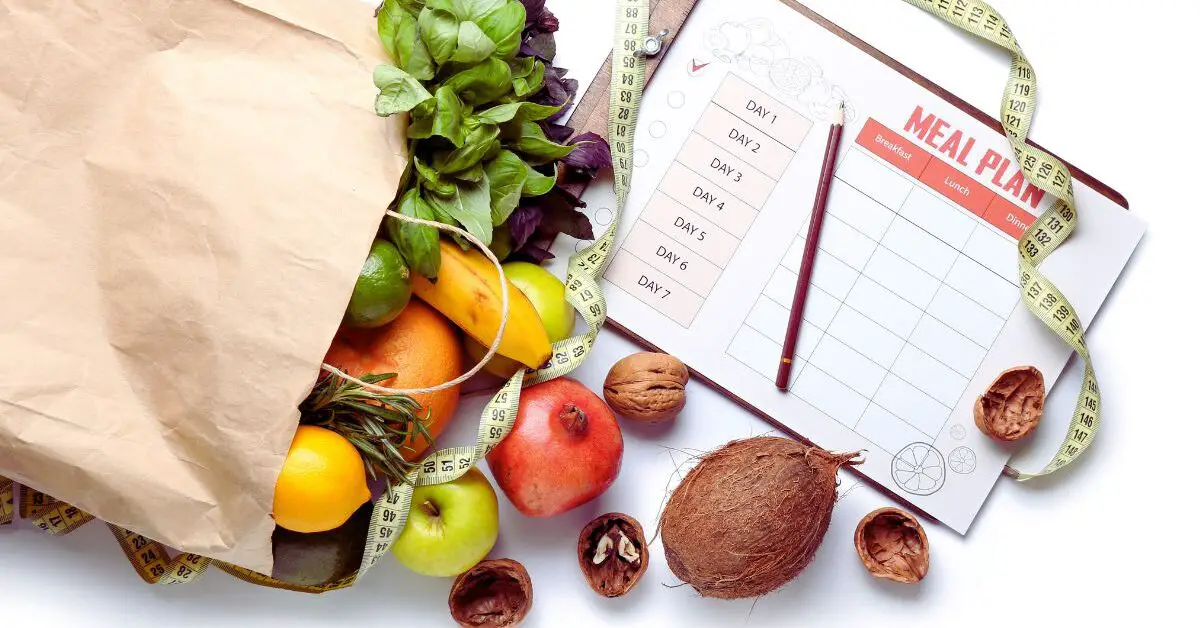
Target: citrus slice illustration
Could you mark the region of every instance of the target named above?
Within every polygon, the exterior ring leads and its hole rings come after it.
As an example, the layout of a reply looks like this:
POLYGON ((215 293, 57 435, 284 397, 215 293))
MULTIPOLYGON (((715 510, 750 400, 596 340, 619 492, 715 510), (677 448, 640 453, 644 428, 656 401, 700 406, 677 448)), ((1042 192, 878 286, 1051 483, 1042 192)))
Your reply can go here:
POLYGON ((965 446, 959 446, 950 452, 948 459, 948 465, 951 471, 960 474, 968 474, 974 471, 976 467, 977 458, 975 452, 971 449, 965 446))
POLYGON ((908 445, 893 457, 891 466, 892 478, 900 489, 911 494, 923 496, 932 494, 941 488, 945 481, 945 462, 941 453, 932 444, 917 442, 908 445))

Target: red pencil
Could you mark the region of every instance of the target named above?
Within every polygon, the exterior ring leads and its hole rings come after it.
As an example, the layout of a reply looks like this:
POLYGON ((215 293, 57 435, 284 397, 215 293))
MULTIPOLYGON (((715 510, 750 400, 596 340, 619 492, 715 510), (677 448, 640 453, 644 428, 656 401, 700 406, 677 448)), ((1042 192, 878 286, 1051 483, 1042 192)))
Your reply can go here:
POLYGON ((830 128, 824 160, 806 239, 805 247, 793 299, 776 381, 777 388, 783 392, 789 389, 791 371, 816 254, 818 249, 820 235, 844 126, 844 103, 842 103, 830 128))

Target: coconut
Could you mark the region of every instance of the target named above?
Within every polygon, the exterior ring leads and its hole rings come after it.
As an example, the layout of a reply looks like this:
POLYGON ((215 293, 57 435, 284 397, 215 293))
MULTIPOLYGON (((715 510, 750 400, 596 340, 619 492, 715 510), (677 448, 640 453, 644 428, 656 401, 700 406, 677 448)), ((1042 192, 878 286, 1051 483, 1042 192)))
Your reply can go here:
POLYGON ((828 528, 836 498, 837 470, 846 464, 860 464, 857 453, 835 454, 785 438, 761 437, 732 442, 704 456, 673 492, 660 519, 660 531, 669 568, 679 579, 691 585, 701 596, 728 599, 755 597, 774 591, 797 576, 812 560, 828 528))

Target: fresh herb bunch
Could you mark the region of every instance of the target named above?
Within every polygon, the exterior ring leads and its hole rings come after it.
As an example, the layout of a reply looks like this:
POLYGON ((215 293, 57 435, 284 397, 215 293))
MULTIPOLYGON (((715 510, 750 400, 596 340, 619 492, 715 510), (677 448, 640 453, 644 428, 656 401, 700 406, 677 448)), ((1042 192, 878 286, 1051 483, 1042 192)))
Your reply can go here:
MULTIPOLYGON (((579 84, 552 64, 558 22, 542 0, 385 0, 378 11, 378 33, 394 64, 377 67, 373 78, 379 90, 375 108, 380 117, 408 113, 411 163, 399 193, 395 210, 404 215, 458 225, 507 258, 510 254, 542 262, 550 256, 543 242, 561 232, 586 240, 593 237, 589 220, 576 209, 584 205, 578 198, 558 186, 560 166, 565 179, 591 178, 610 162, 608 143, 593 133, 571 139, 573 130, 555 122, 575 97, 579 84)), ((437 229, 388 219, 387 231, 413 270, 435 281, 440 263, 437 229)))
MULTIPOLYGON (((403 482, 413 465, 404 454, 414 455, 422 453, 410 445, 420 437, 426 442, 432 442, 427 426, 429 419, 429 410, 423 412, 420 404, 408 396, 376 393, 334 374, 324 374, 309 395, 300 406, 301 423, 327 428, 347 438, 361 453, 368 473, 374 480, 377 468, 392 482, 403 482)), ((369 384, 377 384, 396 377, 395 373, 366 375, 360 379, 369 384)))

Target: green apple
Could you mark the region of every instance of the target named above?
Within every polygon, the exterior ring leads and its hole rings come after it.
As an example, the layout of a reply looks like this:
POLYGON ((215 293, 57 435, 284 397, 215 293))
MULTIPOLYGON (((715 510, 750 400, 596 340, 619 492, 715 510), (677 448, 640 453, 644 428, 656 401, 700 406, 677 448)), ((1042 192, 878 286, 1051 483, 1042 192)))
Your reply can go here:
MULTIPOLYGON (((529 262, 510 262, 502 265, 505 275, 530 301, 537 312, 551 343, 568 338, 573 332, 575 321, 575 310, 566 300, 564 283, 543 267, 529 262)), ((488 373, 507 379, 524 367, 515 361, 497 354, 485 367, 488 373)), ((466 353, 472 362, 477 362, 487 353, 487 347, 467 337, 465 345, 466 353)))
POLYGON ((403 530, 392 547, 393 554, 398 561, 413 571, 424 575, 438 577, 453 577, 465 572, 485 558, 498 540, 499 520, 497 495, 485 476, 475 467, 459 478, 444 484, 415 487, 409 515, 403 530))

